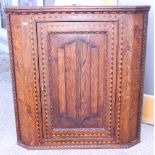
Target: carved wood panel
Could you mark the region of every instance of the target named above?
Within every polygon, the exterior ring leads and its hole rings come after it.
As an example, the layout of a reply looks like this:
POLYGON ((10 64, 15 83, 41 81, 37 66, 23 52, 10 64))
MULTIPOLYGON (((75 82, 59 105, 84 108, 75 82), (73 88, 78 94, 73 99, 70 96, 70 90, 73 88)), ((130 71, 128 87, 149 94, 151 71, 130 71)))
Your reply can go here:
POLYGON ((86 132, 92 136, 114 137, 115 129, 114 129, 116 114, 114 109, 115 105, 116 71, 116 53, 117 45, 113 43, 118 41, 117 38, 114 38, 114 34, 118 33, 118 22, 101 22, 92 24, 88 22, 78 23, 68 23, 38 23, 37 27, 38 33, 38 43, 40 62, 40 80, 41 84, 44 89, 42 92, 42 108, 43 122, 44 138, 50 138, 68 134, 73 138, 77 134, 82 135, 86 134, 86 132))
MULTIPOLYGON (((104 127, 104 116, 102 116, 102 109, 104 109, 104 103, 101 97, 98 97, 99 91, 99 86, 103 85, 103 81, 99 75, 99 62, 103 63, 104 60, 99 60, 99 54, 99 50, 105 52, 99 47, 98 47, 89 41, 93 36, 92 34, 88 34, 84 35, 82 34, 63 34, 61 38, 61 34, 56 40, 56 36, 51 36, 50 44, 53 46, 49 49, 51 52, 50 56, 51 58, 51 64, 52 68, 49 70, 52 70, 51 75, 54 80, 50 83, 52 86, 51 94, 53 98, 54 110, 54 128, 99 128, 104 127), (65 41, 61 43, 61 39, 65 41), (71 40, 69 36, 70 36, 71 35, 71 40), (85 39, 89 38, 89 40, 85 39), (54 93, 57 92, 58 94, 54 93)), ((105 42, 103 35, 102 37, 103 42, 105 42)))

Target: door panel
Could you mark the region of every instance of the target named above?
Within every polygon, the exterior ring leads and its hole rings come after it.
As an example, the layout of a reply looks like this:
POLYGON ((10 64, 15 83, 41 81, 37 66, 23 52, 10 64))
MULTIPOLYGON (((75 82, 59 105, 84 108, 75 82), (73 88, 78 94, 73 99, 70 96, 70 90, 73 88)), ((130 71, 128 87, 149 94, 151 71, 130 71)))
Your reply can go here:
POLYGON ((76 136, 88 135, 87 139, 98 138, 114 138, 115 128, 115 117, 116 111, 114 110, 115 106, 116 70, 116 44, 113 43, 117 41, 114 36, 117 32, 117 23, 111 22, 70 22, 46 22, 46 23, 37 23, 38 43, 40 74, 40 84, 42 88, 41 95, 42 119, 44 139, 56 139, 68 136, 74 139, 79 138, 76 136))

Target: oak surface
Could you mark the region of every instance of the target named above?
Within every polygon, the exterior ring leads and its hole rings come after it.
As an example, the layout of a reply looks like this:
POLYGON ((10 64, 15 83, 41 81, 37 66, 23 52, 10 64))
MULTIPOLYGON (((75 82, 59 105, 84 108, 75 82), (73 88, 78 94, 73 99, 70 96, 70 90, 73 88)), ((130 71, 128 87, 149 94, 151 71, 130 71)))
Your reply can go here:
POLYGON ((8 21, 8 33, 12 71, 15 111, 18 143, 26 148, 35 149, 54 149, 77 148, 127 148, 139 142, 140 138, 140 126, 143 86, 144 66, 145 61, 146 43, 147 19, 149 6, 133 7, 121 7, 49 7, 25 8, 9 7, 5 9, 8 21))

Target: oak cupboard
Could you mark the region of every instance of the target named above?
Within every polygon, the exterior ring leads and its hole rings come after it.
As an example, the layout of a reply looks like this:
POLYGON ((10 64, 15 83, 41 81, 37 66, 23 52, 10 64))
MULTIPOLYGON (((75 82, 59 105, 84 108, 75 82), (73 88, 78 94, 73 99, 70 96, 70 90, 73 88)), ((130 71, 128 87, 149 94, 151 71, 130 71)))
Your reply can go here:
POLYGON ((10 52, 14 100, 17 131, 18 144, 30 149, 55 149, 78 148, 126 148, 138 143, 140 140, 140 125, 143 87, 144 67, 146 47, 146 40, 147 22, 149 6, 135 6, 131 7, 127 6, 107 7, 81 7, 36 7, 32 8, 18 7, 7 7, 5 10, 7 17, 8 35, 10 52))

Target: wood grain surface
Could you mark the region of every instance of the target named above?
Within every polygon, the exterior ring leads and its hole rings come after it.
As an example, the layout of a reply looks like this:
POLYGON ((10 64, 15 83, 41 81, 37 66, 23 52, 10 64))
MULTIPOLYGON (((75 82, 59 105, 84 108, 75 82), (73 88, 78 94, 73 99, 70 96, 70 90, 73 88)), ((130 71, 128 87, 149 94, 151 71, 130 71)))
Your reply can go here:
POLYGON ((149 6, 133 7, 121 7, 49 7, 27 8, 9 7, 5 9, 7 15, 8 25, 8 35, 10 52, 14 99, 18 144, 30 149, 55 149, 78 148, 126 148, 132 146, 140 141, 140 125, 142 104, 143 84, 146 45, 147 19, 149 6))

